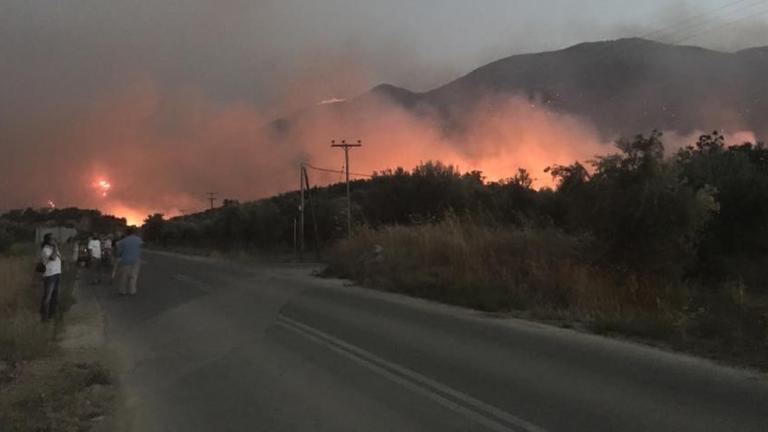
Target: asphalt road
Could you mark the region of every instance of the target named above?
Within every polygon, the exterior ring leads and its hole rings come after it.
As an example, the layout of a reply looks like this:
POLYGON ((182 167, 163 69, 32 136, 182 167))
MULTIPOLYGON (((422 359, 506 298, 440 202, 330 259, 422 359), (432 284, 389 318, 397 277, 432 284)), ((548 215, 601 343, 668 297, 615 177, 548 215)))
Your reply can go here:
POLYGON ((518 320, 490 318, 476 312, 343 285, 342 281, 312 278, 309 266, 266 264, 248 267, 228 263, 146 252, 137 297, 118 298, 107 285, 96 288, 107 322, 107 342, 116 354, 126 397, 119 428, 134 431, 735 431, 768 431, 768 380, 753 373, 720 367, 705 361, 640 346, 518 320))

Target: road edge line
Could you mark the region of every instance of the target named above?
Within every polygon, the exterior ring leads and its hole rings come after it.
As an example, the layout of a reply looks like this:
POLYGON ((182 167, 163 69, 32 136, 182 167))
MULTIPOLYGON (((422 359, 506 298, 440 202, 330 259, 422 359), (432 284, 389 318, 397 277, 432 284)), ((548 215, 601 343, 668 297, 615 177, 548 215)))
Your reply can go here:
POLYGON ((499 409, 457 390, 451 388, 404 367, 385 360, 363 349, 350 344, 330 335, 287 317, 283 315, 279 315, 276 323, 284 327, 299 333, 356 362, 382 375, 399 384, 424 395, 454 411, 467 417, 493 430, 506 432, 516 430, 520 430, 528 432, 546 432, 543 428, 499 409), (462 402, 470 407, 459 405, 456 401, 462 402), (449 396, 457 401, 446 398, 449 396))

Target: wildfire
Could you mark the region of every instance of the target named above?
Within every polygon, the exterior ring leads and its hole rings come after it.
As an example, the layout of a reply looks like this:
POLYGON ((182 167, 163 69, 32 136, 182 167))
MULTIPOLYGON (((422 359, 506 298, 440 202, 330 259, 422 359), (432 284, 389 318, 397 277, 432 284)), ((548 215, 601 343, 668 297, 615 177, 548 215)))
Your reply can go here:
POLYGON ((106 197, 112 186, 110 182, 109 181, 104 179, 99 179, 95 184, 96 189, 99 191, 102 197, 106 197))
POLYGON ((48 203, 49 208, 53 209, 57 207, 56 206, 55 204, 52 200, 48 200, 47 205, 48 203))

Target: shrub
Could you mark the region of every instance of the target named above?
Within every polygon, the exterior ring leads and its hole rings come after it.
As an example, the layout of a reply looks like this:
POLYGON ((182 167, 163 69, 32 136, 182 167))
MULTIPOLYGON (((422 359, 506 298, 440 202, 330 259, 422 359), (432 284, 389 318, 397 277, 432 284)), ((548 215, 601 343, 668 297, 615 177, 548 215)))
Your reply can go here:
POLYGON ((6 225, 0 221, 0 255, 8 252, 14 242, 14 237, 6 225))
POLYGON ((443 222, 409 227, 399 226, 360 230, 353 239, 340 242, 330 254, 329 272, 345 276, 379 288, 411 294, 491 311, 515 309, 544 309, 552 311, 566 311, 583 319, 614 318, 657 314, 657 299, 665 294, 642 285, 635 278, 624 278, 607 272, 591 263, 590 252, 593 248, 593 241, 590 237, 569 235, 552 228, 524 228, 480 225, 450 217, 443 222), (373 252, 378 246, 380 253, 373 252))

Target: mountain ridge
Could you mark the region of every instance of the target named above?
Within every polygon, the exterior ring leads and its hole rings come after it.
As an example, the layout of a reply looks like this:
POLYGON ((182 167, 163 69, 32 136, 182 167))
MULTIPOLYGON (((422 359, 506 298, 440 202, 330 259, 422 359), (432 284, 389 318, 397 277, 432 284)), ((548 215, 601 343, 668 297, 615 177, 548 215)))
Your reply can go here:
POLYGON ((376 98, 386 100, 408 111, 437 115, 447 130, 462 130, 463 115, 488 98, 514 96, 544 103, 552 111, 588 118, 604 137, 645 133, 653 129, 670 130, 685 134, 697 131, 719 129, 729 131, 750 130, 763 140, 768 134, 768 125, 764 118, 768 111, 768 85, 763 77, 768 76, 768 47, 755 47, 733 52, 724 52, 688 45, 676 45, 639 38, 624 38, 616 40, 585 42, 557 50, 512 55, 490 62, 440 86, 419 93, 388 83, 382 83, 334 108, 351 110, 376 98))

